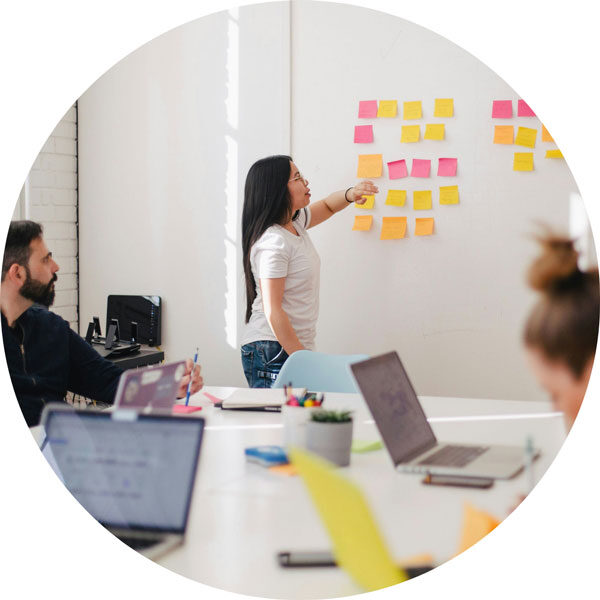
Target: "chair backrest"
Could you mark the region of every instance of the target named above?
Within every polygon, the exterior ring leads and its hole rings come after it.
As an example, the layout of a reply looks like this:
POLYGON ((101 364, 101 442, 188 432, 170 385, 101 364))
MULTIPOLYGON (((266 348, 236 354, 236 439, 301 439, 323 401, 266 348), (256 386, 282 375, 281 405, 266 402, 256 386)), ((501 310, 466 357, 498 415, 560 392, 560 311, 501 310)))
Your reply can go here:
POLYGON ((273 386, 275 388, 282 388, 290 382, 296 387, 303 387, 310 391, 355 393, 359 391, 355 384, 349 368, 350 364, 368 359, 368 355, 363 354, 347 355, 334 355, 304 350, 300 350, 292 354, 285 362, 273 386))

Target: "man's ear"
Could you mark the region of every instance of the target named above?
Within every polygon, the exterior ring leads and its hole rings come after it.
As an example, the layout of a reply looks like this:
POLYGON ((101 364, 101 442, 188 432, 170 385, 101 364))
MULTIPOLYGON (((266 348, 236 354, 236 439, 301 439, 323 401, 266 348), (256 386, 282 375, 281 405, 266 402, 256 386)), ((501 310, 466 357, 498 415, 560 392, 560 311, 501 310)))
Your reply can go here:
POLYGON ((26 280, 26 272, 25 267, 17 263, 13 263, 10 267, 6 273, 5 277, 5 281, 10 280, 20 288, 26 280))

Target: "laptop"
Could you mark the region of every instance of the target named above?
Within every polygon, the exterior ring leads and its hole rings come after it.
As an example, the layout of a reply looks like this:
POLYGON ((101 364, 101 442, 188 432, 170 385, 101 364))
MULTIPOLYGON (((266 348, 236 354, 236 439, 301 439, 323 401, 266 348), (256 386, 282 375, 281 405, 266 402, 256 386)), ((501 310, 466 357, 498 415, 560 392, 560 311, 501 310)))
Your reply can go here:
POLYGON ((201 417, 191 419, 168 415, 145 415, 130 411, 106 411, 78 410, 62 404, 49 404, 43 411, 42 420, 45 436, 41 446, 42 452, 57 475, 70 492, 90 514, 119 539, 148 558, 155 559, 183 542, 186 529, 205 422, 201 417))
POLYGON ((114 404, 116 408, 129 409, 146 412, 159 411, 171 411, 175 402, 180 380, 181 380, 185 371, 185 360, 166 364, 154 365, 144 368, 127 370, 122 373, 115 395, 114 404))
POLYGON ((372 414, 384 443, 397 470, 401 472, 425 473, 467 477, 485 477, 495 479, 509 479, 522 469, 526 460, 524 449, 515 446, 451 444, 438 442, 424 412, 406 372, 396 352, 392 352, 350 365, 353 376, 372 414))

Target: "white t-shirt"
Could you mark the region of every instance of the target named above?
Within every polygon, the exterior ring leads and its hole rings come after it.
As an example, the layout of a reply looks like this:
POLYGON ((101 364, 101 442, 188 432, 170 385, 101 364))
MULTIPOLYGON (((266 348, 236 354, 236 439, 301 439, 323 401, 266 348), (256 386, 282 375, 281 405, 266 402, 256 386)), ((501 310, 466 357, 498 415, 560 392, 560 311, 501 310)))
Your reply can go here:
POLYGON ((278 341, 265 317, 259 280, 286 277, 282 305, 300 341, 306 349, 314 350, 314 344, 319 305, 320 259, 306 229, 310 223, 311 215, 310 208, 306 207, 300 211, 298 218, 292 223, 299 235, 295 235, 280 225, 274 225, 268 228, 250 250, 250 265, 256 284, 256 297, 252 306, 252 314, 242 337, 242 345, 261 340, 278 341))

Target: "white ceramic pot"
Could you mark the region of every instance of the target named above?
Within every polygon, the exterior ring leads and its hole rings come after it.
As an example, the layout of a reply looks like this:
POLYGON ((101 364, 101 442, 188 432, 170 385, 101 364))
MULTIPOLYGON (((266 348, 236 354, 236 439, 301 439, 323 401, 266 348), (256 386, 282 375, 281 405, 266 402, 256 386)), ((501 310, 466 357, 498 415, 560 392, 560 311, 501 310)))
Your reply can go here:
POLYGON ((306 439, 307 449, 312 452, 339 466, 348 466, 350 463, 350 456, 352 441, 353 421, 343 422, 340 423, 309 421, 306 426, 306 439))

